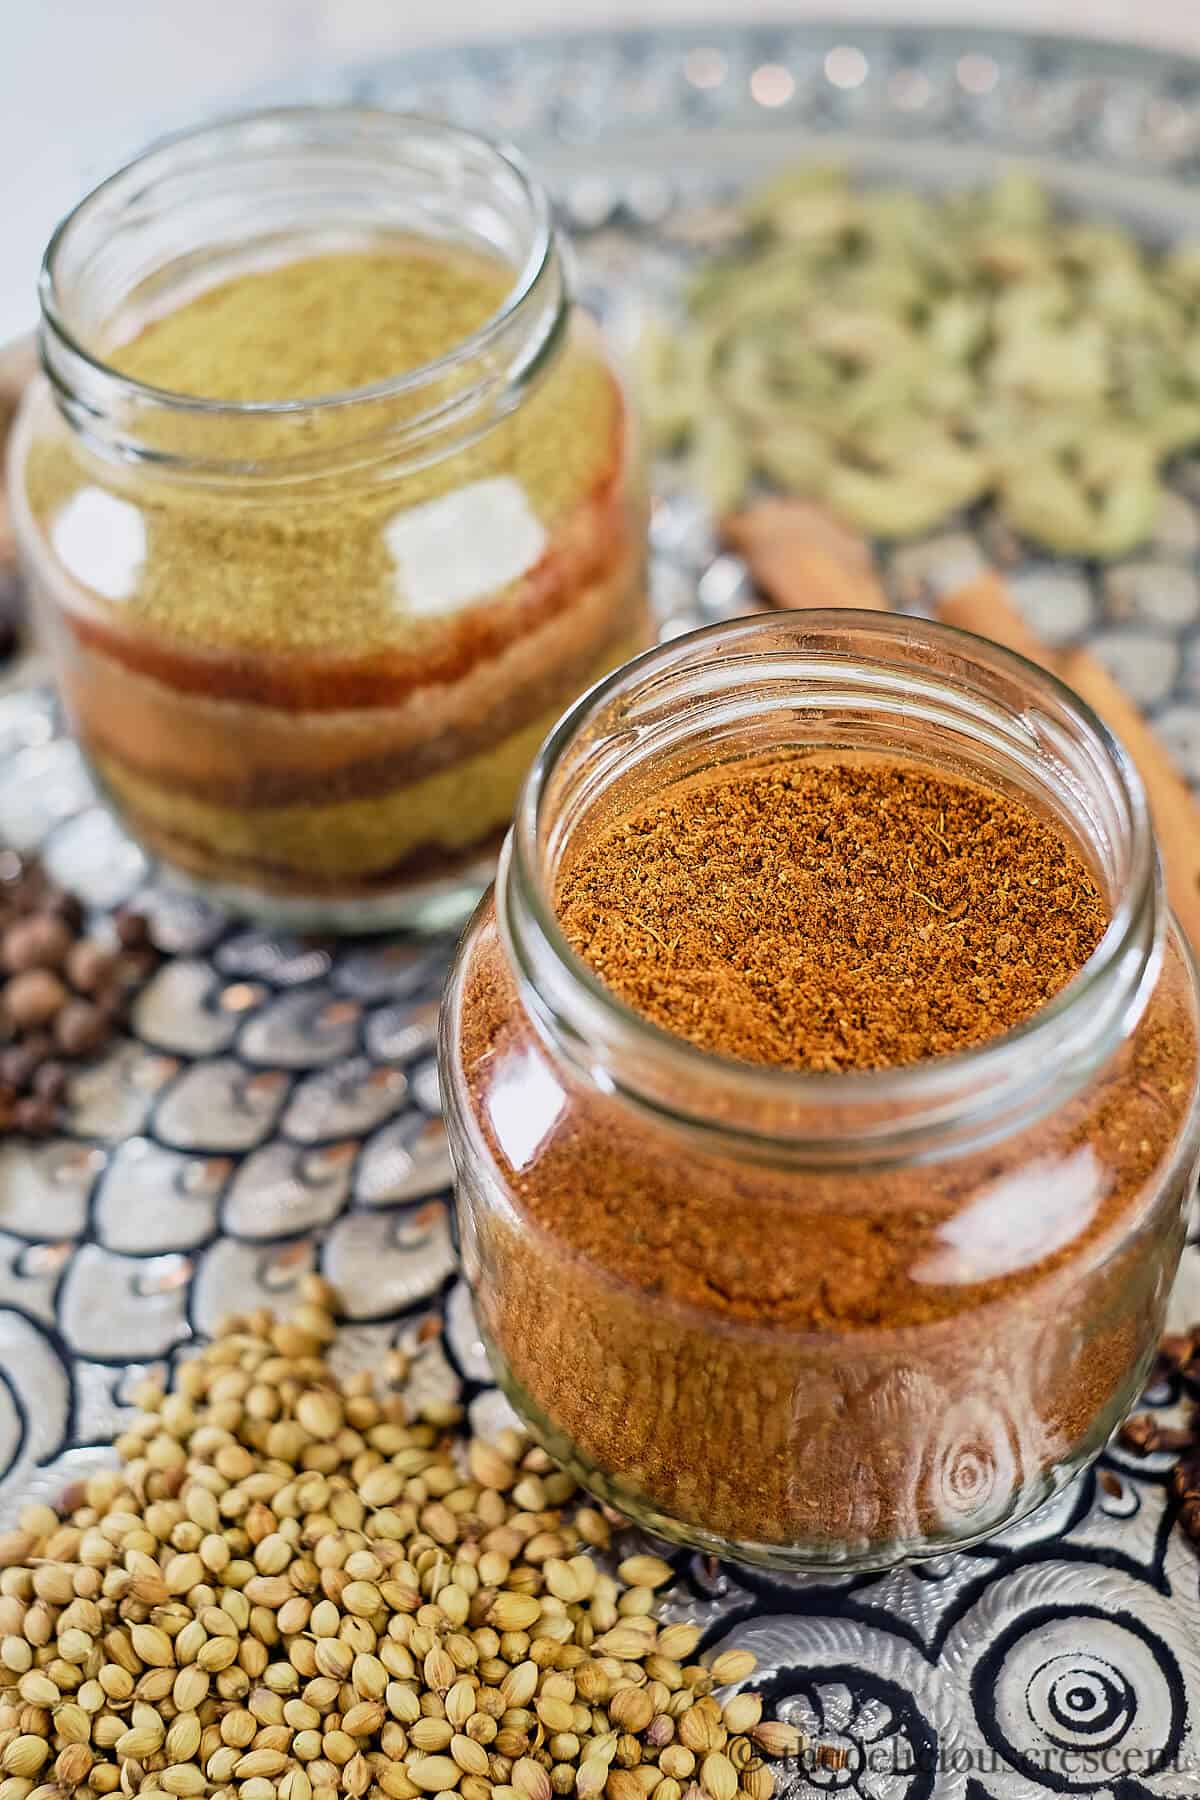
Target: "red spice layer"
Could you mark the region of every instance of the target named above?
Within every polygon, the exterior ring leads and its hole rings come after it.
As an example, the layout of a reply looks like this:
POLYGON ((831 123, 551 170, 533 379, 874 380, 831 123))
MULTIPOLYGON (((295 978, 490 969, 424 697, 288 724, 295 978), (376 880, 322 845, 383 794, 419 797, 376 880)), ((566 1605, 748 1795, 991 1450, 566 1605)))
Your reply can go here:
POLYGON ((61 683, 78 734, 87 749, 162 787, 224 805, 254 808, 318 799, 332 801, 382 793, 424 778, 499 742, 531 720, 563 707, 606 668, 628 657, 650 640, 644 562, 640 545, 619 545, 612 569, 536 632, 515 641, 490 663, 478 663, 455 688, 442 685, 411 695, 402 706, 304 714, 180 693, 68 639, 59 642, 61 683))
POLYGON ((633 514, 627 489, 628 421, 624 405, 617 408, 611 439, 596 482, 587 498, 557 525, 542 559, 506 593, 487 599, 446 620, 436 640, 418 648, 400 644, 384 652, 336 657, 329 652, 241 653, 186 649, 143 626, 134 628, 114 610, 102 611, 77 589, 61 595, 64 624, 77 639, 127 667, 181 691, 304 711, 332 711, 345 708, 394 706, 421 687, 458 681, 475 665, 499 654, 514 639, 531 632, 571 603, 578 590, 599 579, 619 554, 636 541, 644 522, 633 514))

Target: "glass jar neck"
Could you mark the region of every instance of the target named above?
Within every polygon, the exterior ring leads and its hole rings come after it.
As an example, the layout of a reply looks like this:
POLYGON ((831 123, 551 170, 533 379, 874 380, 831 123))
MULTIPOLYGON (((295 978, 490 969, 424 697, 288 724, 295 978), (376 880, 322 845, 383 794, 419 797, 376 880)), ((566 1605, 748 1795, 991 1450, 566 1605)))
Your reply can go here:
POLYGON ((391 475, 429 464, 474 441, 514 408, 552 361, 564 335, 569 303, 562 256, 546 196, 513 156, 470 134, 439 122, 357 108, 294 108, 253 114, 162 142, 99 186, 64 220, 48 247, 41 278, 41 354, 59 410, 86 447, 114 462, 154 465, 155 473, 206 483, 276 487, 355 469, 391 475), (146 323, 200 290, 248 269, 341 249, 362 249, 405 240, 483 252, 513 268, 513 286, 497 312, 445 356, 386 381, 336 394, 245 404, 191 398, 141 384, 118 373, 105 358, 146 323))
POLYGON ((1144 793, 1130 760, 1097 718, 1062 684, 1022 659, 962 632, 909 619, 830 611, 754 618, 697 631, 648 653, 591 691, 559 723, 526 781, 497 879, 498 923, 528 1011, 541 1034, 594 1082, 697 1132, 737 1139, 742 1154, 832 1164, 886 1163, 955 1154, 1019 1129, 1063 1104, 1103 1067, 1137 1024, 1158 975, 1166 914, 1144 793), (553 892, 565 859, 608 823, 668 786, 718 762, 788 752, 861 753, 916 760, 1015 796, 1060 823, 1090 865, 1111 909, 1107 934, 1079 974, 1027 1023, 979 1048, 904 1068, 828 1074, 760 1067, 723 1058, 664 1031, 627 1007, 576 957, 556 923, 553 892))

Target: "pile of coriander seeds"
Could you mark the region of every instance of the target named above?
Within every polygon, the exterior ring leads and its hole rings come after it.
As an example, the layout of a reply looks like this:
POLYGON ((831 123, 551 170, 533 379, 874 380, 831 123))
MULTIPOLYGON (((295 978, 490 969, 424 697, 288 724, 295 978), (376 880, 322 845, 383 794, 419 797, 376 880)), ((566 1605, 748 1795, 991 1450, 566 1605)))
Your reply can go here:
POLYGON ((411 1407, 402 1390, 377 1396, 370 1374, 339 1380, 328 1363, 335 1297, 320 1277, 306 1277, 295 1316, 282 1323, 266 1312, 227 1321, 215 1341, 179 1367, 173 1392, 144 1388, 139 1412, 116 1443, 121 1468, 94 1476, 66 1498, 62 1513, 32 1504, 0 1544, 0 1800, 61 1800, 65 1794, 207 1796, 244 1800, 415 1800, 429 1794, 470 1800, 551 1800, 552 1795, 634 1800, 770 1800, 775 1782, 767 1760, 805 1747, 794 1727, 762 1718, 759 1697, 741 1692, 722 1705, 712 1690, 750 1676, 755 1658, 741 1650, 698 1662, 699 1628, 657 1622, 655 1592, 673 1573, 659 1557, 634 1554, 609 1571, 610 1522, 576 1498, 575 1482, 515 1428, 490 1443, 469 1436, 456 1406, 411 1407))

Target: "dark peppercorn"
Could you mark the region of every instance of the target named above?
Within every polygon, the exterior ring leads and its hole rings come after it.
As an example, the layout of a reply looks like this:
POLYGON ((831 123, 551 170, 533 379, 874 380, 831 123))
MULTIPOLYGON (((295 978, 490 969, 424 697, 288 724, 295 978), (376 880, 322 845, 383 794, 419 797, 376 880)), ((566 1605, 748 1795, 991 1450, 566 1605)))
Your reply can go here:
POLYGON ((109 1038, 111 1026, 103 1011, 93 1003, 86 1000, 69 1000, 55 1020, 55 1040, 60 1050, 73 1057, 88 1055, 98 1049, 109 1038))
POLYGON ((37 1066, 37 1059, 26 1044, 16 1044, 0 1053, 0 1081, 15 1093, 22 1093, 29 1085, 37 1066))
POLYGON ((53 1040, 51 1034, 45 1030, 40 1030, 27 1036, 24 1041, 26 1046, 38 1065, 52 1055, 53 1049, 53 1040))
POLYGON ((48 902, 50 910, 58 917, 62 919, 73 933, 77 933, 82 929, 85 915, 84 907, 75 895, 60 890, 53 893, 48 902))
POLYGON ((149 943, 149 926, 145 915, 131 908, 123 907, 114 916, 114 923, 119 943, 126 950, 140 950, 149 943))
POLYGON ((159 960, 157 953, 149 945, 138 949, 125 951, 118 957, 116 967, 116 977, 121 986, 126 989, 141 985, 156 968, 159 960))
POLYGON ((67 1072, 61 1063, 46 1061, 38 1068, 33 1078, 33 1091, 35 1096, 41 1099, 57 1103, 62 1099, 67 1087, 67 1072))
POLYGON ((50 1101, 32 1096, 17 1100, 13 1110, 13 1125, 18 1131, 31 1136, 45 1136, 53 1129, 57 1118, 57 1105, 50 1101))

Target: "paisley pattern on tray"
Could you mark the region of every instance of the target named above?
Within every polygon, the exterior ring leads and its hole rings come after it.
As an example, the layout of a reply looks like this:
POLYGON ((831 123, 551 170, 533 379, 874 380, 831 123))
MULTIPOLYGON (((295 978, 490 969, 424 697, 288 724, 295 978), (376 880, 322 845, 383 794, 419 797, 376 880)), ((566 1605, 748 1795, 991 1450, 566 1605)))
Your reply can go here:
MULTIPOLYGON (((140 997, 127 1039, 73 1082, 65 1134, 49 1144, 0 1143, 0 1513, 61 1488, 105 1460, 142 1370, 166 1367, 223 1313, 286 1301, 301 1273, 316 1266, 343 1288, 349 1313, 334 1353, 345 1366, 373 1364, 394 1343, 410 1352, 423 1394, 465 1397, 476 1430, 506 1421, 456 1266, 433 1053, 438 995, 451 945, 398 939, 334 946, 279 937, 164 887, 100 807, 44 688, 20 681, 0 695, 0 840, 42 850, 56 877, 101 909, 137 895, 170 957, 140 997)), ((1007 155, 1031 156, 1068 203, 1111 210, 1156 236, 1199 231, 1200 68, 1178 58, 985 32, 841 26, 582 35, 423 53, 393 64, 327 73, 254 98, 352 100, 438 112, 520 142, 550 179, 578 243, 581 286, 620 344, 636 327, 640 295, 668 301, 683 269, 730 233, 729 195, 744 181, 809 147, 895 179, 979 181, 1007 155)), ((680 1553, 668 1614, 702 1619, 713 1645, 733 1635, 757 1652, 772 1706, 822 1746, 783 1771, 784 1800, 1033 1800, 1048 1794, 1177 1800, 1200 1793, 1200 1561, 1173 1525, 1167 1457, 1134 1458, 1115 1445, 1094 1470, 1028 1520, 974 1551, 883 1576, 785 1577, 735 1570, 680 1553)), ((885 578, 895 604, 916 611, 987 562, 998 563, 1039 633, 1056 643, 1085 638, 1144 706, 1186 770, 1200 783, 1200 454, 1179 461, 1150 543, 1110 568, 1051 561, 1012 538, 985 510, 884 555, 885 578)), ((751 599, 743 565, 717 550, 704 509, 671 466, 658 469, 653 581, 664 634, 737 612, 751 599)), ((1200 1252, 1188 1249, 1176 1304, 1179 1321, 1200 1315, 1200 1252)), ((1149 1403, 1171 1409, 1181 1396, 1163 1387, 1149 1403)))

